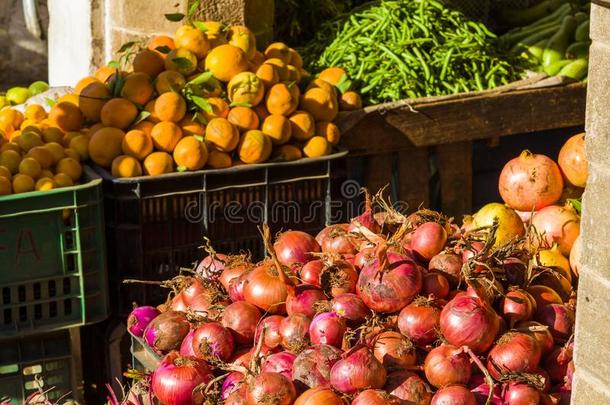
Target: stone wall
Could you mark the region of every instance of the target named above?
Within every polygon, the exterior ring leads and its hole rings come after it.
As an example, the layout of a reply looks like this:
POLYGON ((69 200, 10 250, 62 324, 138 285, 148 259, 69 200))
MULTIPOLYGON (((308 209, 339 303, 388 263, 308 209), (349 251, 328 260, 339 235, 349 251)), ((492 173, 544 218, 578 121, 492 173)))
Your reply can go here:
POLYGON ((592 4, 591 35, 593 42, 590 54, 589 81, 588 89, 586 134, 586 145, 589 162, 589 178, 583 204, 583 215, 581 225, 583 244, 583 269, 580 274, 575 343, 575 360, 576 372, 573 389, 572 405, 610 404, 610 315, 607 310, 610 306, 610 212, 608 201, 610 201, 610 0, 598 0, 599 4, 605 3, 605 7, 592 4))

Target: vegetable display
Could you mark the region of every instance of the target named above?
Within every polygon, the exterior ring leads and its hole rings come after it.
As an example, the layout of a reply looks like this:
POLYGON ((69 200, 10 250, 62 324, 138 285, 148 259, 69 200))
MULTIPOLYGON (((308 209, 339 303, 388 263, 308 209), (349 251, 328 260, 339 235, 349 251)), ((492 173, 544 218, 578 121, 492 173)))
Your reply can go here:
POLYGON ((435 0, 384 0, 366 4, 335 20, 326 23, 308 45, 304 46, 301 52, 307 65, 314 72, 321 70, 325 66, 339 66, 345 69, 351 79, 358 83, 364 102, 372 104, 409 98, 440 95, 488 89, 519 79, 522 73, 523 62, 520 57, 505 57, 500 54, 496 45, 496 36, 481 23, 470 20, 461 13, 443 2, 435 0))
MULTIPOLYGON (((491 202, 459 227, 441 213, 423 209, 407 216, 393 209, 380 194, 367 198, 364 212, 346 224, 330 225, 314 237, 302 232, 285 231, 273 238, 265 225, 261 232, 268 258, 254 264, 245 256, 220 255, 207 246, 208 255, 199 265, 160 285, 172 289, 164 305, 136 308, 129 319, 128 330, 136 339, 143 335, 145 344, 163 360, 150 375, 139 375, 138 389, 146 385, 162 404, 175 405, 219 403, 232 404, 297 404, 332 403, 501 404, 506 403, 563 404, 571 391, 573 340, 578 258, 571 256, 579 228, 578 201, 568 199, 564 208, 561 195, 548 196, 544 187, 517 191, 539 195, 526 200, 528 206, 511 207, 516 200, 506 198, 506 205, 491 202), (531 215, 524 222, 514 209, 528 209, 531 215), (570 223, 575 227, 560 235, 553 231, 570 223), (374 214, 375 203, 385 211, 374 214), (353 272, 357 281, 345 282, 353 272), (234 293, 243 284, 243 293, 234 293)), ((532 161, 545 169, 526 176, 549 178, 545 170, 555 164, 550 158, 527 153, 527 161, 508 162, 504 171, 529 173, 532 161)), ((565 143, 577 161, 585 158, 569 145, 583 137, 580 133, 565 143)), ((570 173, 586 178, 586 166, 569 165, 570 173)), ((565 165, 561 161, 556 170, 562 175, 565 165)))

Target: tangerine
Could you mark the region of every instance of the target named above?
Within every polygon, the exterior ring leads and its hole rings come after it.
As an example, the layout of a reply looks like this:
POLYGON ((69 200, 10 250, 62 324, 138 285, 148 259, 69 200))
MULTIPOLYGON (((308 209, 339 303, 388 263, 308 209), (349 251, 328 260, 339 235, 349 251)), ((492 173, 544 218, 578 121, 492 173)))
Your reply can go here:
POLYGON ((297 109, 299 101, 300 92, 298 86, 294 85, 289 85, 285 83, 278 83, 270 88, 266 96, 266 105, 267 109, 271 114, 290 115, 297 109))
POLYGON ((154 107, 154 111, 157 118, 162 121, 178 122, 186 115, 186 103, 183 97, 176 93, 172 92, 167 92, 162 94, 155 100, 154 107))
POLYGON ((338 106, 337 99, 334 93, 326 91, 322 89, 310 89, 301 97, 301 109, 308 112, 318 121, 333 121, 336 117, 338 113, 338 106))
POLYGON ((109 167, 114 159, 122 153, 122 141, 125 135, 125 134, 121 129, 109 127, 105 127, 97 131, 91 136, 89 144, 89 155, 92 161, 97 164, 104 167, 109 167))
POLYGON ((177 144, 173 152, 173 157, 175 162, 178 166, 178 171, 186 170, 193 171, 202 169, 206 164, 208 157, 208 151, 202 136, 196 135, 194 136, 187 136, 181 139, 177 144))
POLYGON ((151 133, 152 141, 156 149, 162 151, 170 153, 172 152, 177 144, 183 136, 182 131, 176 123, 168 121, 161 121, 154 126, 151 133))
POLYGON ((288 118, 291 124, 292 132, 292 136, 295 140, 300 141, 305 141, 309 139, 315 135, 315 121, 312 115, 307 112, 303 111, 297 111, 292 115, 288 118))
POLYGON ((142 167, 137 159, 131 156, 124 155, 120 155, 115 158, 112 162, 111 167, 111 172, 112 176, 117 178, 134 177, 138 177, 142 175, 142 167))
POLYGON ((133 129, 126 133, 122 141, 121 147, 123 154, 133 157, 139 160, 142 160, 153 151, 153 142, 150 134, 143 130, 139 129, 133 129))
MULTIPOLYGON (((128 128, 138 115, 137 107, 129 100, 122 98, 113 98, 106 102, 102 108, 100 114, 101 122, 107 127, 112 127, 120 129, 124 129, 128 128)), ((108 162, 109 165, 112 162, 108 162)))
POLYGON ((253 130, 259 128, 259 117, 251 108, 238 106, 230 110, 227 118, 229 122, 235 126, 241 131, 253 130))
POLYGON ((234 150, 239 142, 239 130, 234 126, 225 118, 214 118, 207 123, 206 130, 205 139, 220 151, 223 152, 230 152, 234 150))
POLYGON ((137 53, 132 63, 133 67, 133 71, 137 73, 143 73, 147 74, 151 78, 156 78, 165 69, 163 56, 162 58, 159 53, 153 50, 145 49, 137 53))
POLYGON ((169 53, 164 61, 164 65, 166 70, 176 71, 180 73, 185 76, 187 76, 196 71, 197 67, 197 58, 192 52, 187 49, 183 48, 177 48, 169 52, 169 53))
POLYGON ((224 82, 228 82, 236 75, 247 70, 248 68, 248 62, 246 54, 242 49, 229 44, 224 44, 212 49, 207 56, 205 60, 205 66, 214 76, 217 79, 224 82))
POLYGON ((264 96, 264 86, 262 81, 253 72, 243 72, 234 76, 229 82, 227 88, 228 97, 231 102, 240 103, 246 103, 252 106, 258 105, 262 100, 264 96))
POLYGON ((217 149, 211 149, 208 155, 207 166, 213 169, 222 169, 227 168, 232 166, 232 160, 230 154, 216 150, 217 149))
POLYGON ((238 154, 241 161, 247 164, 261 163, 267 160, 271 154, 272 150, 272 143, 269 137, 267 137, 261 130, 251 130, 244 133, 241 138, 238 148, 238 154))
POLYGON ((13 192, 16 194, 33 191, 35 187, 35 182, 33 178, 27 175, 23 174, 17 174, 13 177, 12 184, 13 192))
POLYGON ((155 90, 151 82, 150 76, 148 74, 141 72, 136 72, 128 75, 121 90, 121 96, 126 99, 137 105, 144 106, 152 97, 155 90))
POLYGON ((83 115, 78 106, 69 102, 63 101, 55 104, 51 109, 48 117, 60 127, 63 131, 75 131, 81 129, 83 122, 83 115))
POLYGON ((78 92, 79 98, 79 107, 85 119, 94 122, 98 122, 100 119, 101 111, 106 102, 110 99, 111 95, 107 87, 101 82, 96 80, 84 87, 78 92))
POLYGON ((160 74, 157 77, 155 83, 155 88, 158 94, 162 94, 168 92, 180 92, 186 84, 186 80, 184 76, 178 72, 171 70, 160 72, 160 74))
POLYGON ((189 25, 182 25, 176 30, 174 37, 174 42, 176 47, 185 49, 191 52, 199 59, 204 58, 210 50, 210 43, 205 33, 194 27, 189 25))
POLYGON ((292 127, 291 123, 285 116, 277 114, 273 114, 266 117, 264 121, 262 127, 262 132, 266 134, 270 139, 274 145, 280 145, 285 143, 289 141, 291 137, 292 133, 292 127))
POLYGON ((331 150, 331 144, 323 137, 319 136, 315 136, 309 139, 303 148, 303 151, 306 156, 311 158, 324 156, 330 154, 331 150))
POLYGON ((316 122, 315 131, 315 135, 318 136, 323 137, 333 146, 338 144, 340 140, 340 131, 338 126, 331 122, 322 121, 316 122))
POLYGON ((246 58, 249 60, 253 59, 256 51, 256 38, 252 31, 246 27, 237 25, 238 26, 231 26, 227 33, 228 43, 243 50, 246 55, 246 58))
POLYGON ((143 165, 144 173, 150 176, 154 176, 173 172, 174 165, 172 157, 168 153, 164 152, 153 152, 144 159, 143 165))

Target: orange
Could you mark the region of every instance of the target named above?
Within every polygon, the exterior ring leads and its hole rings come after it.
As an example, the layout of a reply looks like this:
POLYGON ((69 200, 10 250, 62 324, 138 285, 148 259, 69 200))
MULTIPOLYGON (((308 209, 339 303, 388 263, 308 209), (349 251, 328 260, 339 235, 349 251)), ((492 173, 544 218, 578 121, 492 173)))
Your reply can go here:
POLYGON ((16 152, 17 152, 20 156, 22 151, 18 144, 12 143, 6 143, 1 146, 0 147, 0 153, 5 151, 6 150, 12 150, 16 152))
POLYGON ((277 114, 272 114, 265 119, 261 128, 262 132, 266 134, 270 139, 274 145, 280 145, 285 143, 289 141, 291 137, 292 133, 292 127, 290 122, 285 116, 277 114))
POLYGON ((256 50, 256 38, 252 31, 246 27, 237 25, 238 26, 231 26, 227 33, 228 43, 243 50, 246 55, 247 59, 250 60, 254 57, 256 50))
POLYGON ((123 131, 119 129, 110 127, 105 127, 97 131, 91 136, 89 144, 89 154, 92 161, 101 166, 105 167, 109 167, 114 159, 122 153, 122 141, 125 135, 123 131))
POLYGON ((14 128, 19 128, 24 120, 25 118, 23 114, 19 111, 12 108, 8 108, 0 111, 0 124, 10 125, 14 128))
POLYGON ((89 137, 98 130, 104 127, 104 125, 100 122, 97 123, 87 128, 82 129, 81 132, 89 137))
POLYGON ((40 163, 35 159, 31 157, 25 157, 20 163, 18 169, 19 173, 27 175, 35 179, 39 177, 41 173, 42 169, 40 163))
POLYGON ((274 158, 280 161, 292 161, 297 160, 302 158, 303 156, 301 149, 294 145, 288 144, 284 144, 275 149, 273 154, 274 158))
POLYGON ((208 79, 202 82, 197 84, 197 89, 201 96, 206 97, 219 97, 223 92, 223 87, 220 81, 213 77, 209 77, 208 79))
POLYGON ((298 84, 301 80, 301 72, 295 66, 291 65, 287 65, 286 68, 286 81, 290 82, 295 80, 298 84))
POLYGON ((45 110, 41 105, 35 104, 31 104, 26 108, 25 113, 25 117, 29 120, 31 120, 35 122, 39 122, 47 117, 47 114, 45 110))
MULTIPOLYGON (((31 125, 26 125, 28 126, 23 126, 22 130, 21 128, 21 133, 28 132, 33 132, 39 135, 40 136, 42 136, 42 131, 39 127, 31 125)), ((27 121, 27 120, 23 122, 26 123, 27 121)))
POLYGON ((339 102, 339 107, 341 111, 350 111, 357 110, 362 108, 362 101, 360 95, 354 91, 347 91, 341 95, 339 102))
POLYGON ((234 126, 225 118, 214 118, 207 123, 206 130, 205 139, 220 151, 223 152, 230 152, 234 150, 239 142, 239 134, 238 129, 234 126))
POLYGON ((333 121, 336 117, 338 113, 338 106, 337 99, 334 93, 321 89, 310 89, 302 96, 300 106, 301 109, 308 112, 318 121, 333 121))
POLYGON ((93 83, 101 83, 101 82, 97 77, 93 76, 87 76, 79 80, 75 86, 74 91, 75 94, 80 94, 81 91, 86 87, 93 83))
POLYGON ((64 151, 64 147, 60 144, 56 142, 50 142, 42 146, 45 148, 50 152, 53 158, 52 162, 53 166, 55 164, 65 156, 64 151))
POLYGON ((38 146, 30 149, 26 156, 33 158, 39 163, 42 169, 48 169, 55 163, 53 154, 49 148, 45 146, 38 146))
POLYGON ((78 92, 79 96, 79 107, 85 119, 94 122, 99 122, 101 111, 106 102, 111 98, 110 92, 106 86, 101 82, 97 80, 87 85, 78 92))
POLYGON ((262 103, 252 108, 259 118, 259 122, 263 122, 270 114, 265 105, 265 103, 262 103))
MULTIPOLYGON (((77 94, 75 93, 69 93, 71 94, 66 94, 60 97, 57 101, 57 103, 59 103, 63 102, 71 104, 78 107, 79 105, 79 99, 77 94)), ((52 119, 51 122, 53 122, 52 119)))
POLYGON ((163 121, 156 124, 153 128, 151 134, 152 140, 154 147, 158 150, 164 151, 169 153, 173 151, 176 145, 183 136, 182 131, 178 125, 169 121, 163 121))
POLYGON ((227 90, 228 97, 231 102, 240 103, 246 103, 254 107, 262 101, 264 94, 264 86, 261 80, 252 72, 243 72, 234 76, 228 83, 227 90))
POLYGON ((204 58, 210 49, 210 44, 208 39, 204 33, 195 27, 188 25, 181 25, 174 34, 174 42, 176 47, 186 49, 193 53, 198 59, 204 58))
POLYGON ((94 76, 101 82, 103 83, 107 83, 111 80, 112 76, 116 74, 119 70, 118 69, 107 66, 103 66, 96 71, 94 76))
POLYGON ((156 99, 152 99, 145 105, 144 110, 149 113, 149 115, 146 119, 146 121, 148 121, 154 124, 155 124, 161 121, 158 117, 155 112, 155 107, 156 99))
POLYGON ((205 66, 219 81, 228 82, 236 75, 247 70, 248 68, 247 56, 243 50, 232 45, 225 44, 211 50, 205 60, 205 66))
POLYGON ((276 70, 278 74, 280 81, 286 81, 288 80, 288 76, 287 65, 284 61, 278 58, 273 58, 265 60, 264 64, 269 64, 275 67, 276 70))
POLYGON ((0 153, 0 165, 5 167, 13 174, 17 173, 19 169, 19 165, 21 161, 21 155, 17 152, 13 150, 5 150, 0 153))
POLYGON ((279 83, 270 88, 266 96, 266 106, 268 111, 272 114, 290 115, 297 109, 299 101, 300 92, 298 86, 294 85, 290 86, 285 83, 279 83))
POLYGON ((56 127, 48 127, 42 131, 42 136, 43 140, 47 143, 52 142, 61 143, 63 142, 64 134, 62 130, 56 127))
POLYGON ((267 137, 261 130, 252 130, 244 133, 241 138, 238 148, 238 154, 241 161, 248 164, 262 163, 268 159, 271 154, 272 148, 272 143, 269 137, 267 137))
POLYGON ((195 136, 188 136, 181 139, 176 146, 173 152, 173 157, 179 171, 190 170, 188 171, 201 170, 205 165, 208 158, 208 151, 205 142, 203 141, 203 137, 197 135, 195 136))
POLYGON ((300 141, 305 141, 309 139, 315 135, 315 122, 313 116, 307 112, 303 111, 298 111, 289 117, 289 120, 291 124, 292 132, 292 136, 295 140, 300 141))
POLYGON ((4 166, 0 166, 0 177, 4 177, 10 180, 12 179, 12 175, 10 170, 6 167, 4 166))
POLYGON ((101 122, 107 127, 112 127, 122 129, 128 128, 138 115, 137 107, 129 100, 122 98, 114 98, 105 103, 105 104, 101 110, 101 122))
POLYGON ((63 131, 73 131, 78 130, 82 127, 83 119, 83 115, 78 106, 71 103, 63 101, 56 104, 52 107, 48 117, 57 124, 63 131))
POLYGON ((178 122, 186 115, 186 103, 183 97, 176 93, 172 92, 162 93, 155 101, 154 106, 154 111, 157 118, 162 121, 178 122))
MULTIPOLYGON (((25 119, 20 126, 19 129, 22 130, 28 127, 34 127, 40 129, 36 121, 33 120, 28 118, 29 119, 25 119)), ((4 136, 3 134, 2 136, 4 136)))
POLYGON ((125 134, 121 146, 123 154, 134 157, 139 160, 142 160, 153 151, 153 142, 151 136, 143 130, 133 129, 125 134))
POLYGON ((342 80, 345 75, 346 77, 346 72, 341 68, 335 67, 331 67, 324 70, 319 74, 318 78, 322 80, 327 82, 332 85, 335 86, 342 80))
POLYGON ((71 140, 77 136, 83 135, 78 131, 70 131, 72 132, 67 132, 64 136, 62 143, 66 148, 70 148, 69 147, 71 140))
POLYGON ((75 182, 79 180, 81 176, 82 172, 82 168, 78 160, 69 157, 65 157, 57 163, 56 168, 56 173, 62 173, 67 175, 75 182))
POLYGON ((323 137, 315 136, 309 139, 303 148, 303 151, 306 156, 311 158, 315 157, 319 157, 329 155, 331 151, 331 144, 323 137))
POLYGON ((259 125, 259 117, 252 109, 245 107, 238 106, 233 108, 230 110, 227 118, 230 123, 237 127, 240 131, 244 131, 258 129, 259 125))
POLYGON ((58 173, 53 176, 53 180, 54 180, 58 187, 69 187, 73 185, 74 185, 74 183, 71 177, 64 173, 58 173))
POLYGON ((0 132, 1 130, 4 134, 4 137, 9 139, 13 132, 15 132, 15 127, 13 127, 13 125, 9 123, 0 123, 0 132))
POLYGON ((215 149, 210 150, 208 155, 207 166, 213 169, 221 169, 231 167, 232 163, 231 156, 227 153, 219 151, 215 149))
POLYGON ((15 194, 33 191, 35 187, 35 182, 33 178, 27 175, 23 174, 18 174, 13 177, 12 183, 12 187, 15 194))
POLYGON ((183 75, 175 71, 169 70, 161 72, 156 78, 155 85, 158 94, 161 94, 172 91, 175 92, 180 92, 185 85, 186 84, 186 80, 183 75))
POLYGON ((41 172, 40 178, 46 177, 51 178, 52 178, 54 174, 53 173, 51 170, 47 169, 43 169, 41 172))
POLYGON ((290 63, 292 55, 289 47, 285 44, 280 42, 276 42, 269 45, 266 49, 264 53, 266 59, 270 59, 275 58, 282 60, 286 64, 290 63))
POLYGON ((35 186, 35 190, 38 191, 46 191, 54 189, 58 187, 58 186, 54 180, 54 179, 47 177, 42 177, 36 181, 35 186))
POLYGON ((65 148, 67 149, 64 149, 64 153, 65 157, 68 157, 73 159, 77 161, 80 161, 80 155, 74 150, 69 148, 65 148))
POLYGON ((164 65, 166 70, 176 71, 186 76, 196 71, 197 67, 197 57, 191 52, 187 49, 183 48, 176 48, 169 53, 164 61, 164 65))
POLYGON ((154 37, 148 42, 147 49, 155 52, 164 59, 166 58, 168 52, 162 52, 156 48, 169 48, 170 51, 176 48, 174 41, 171 37, 164 35, 160 35, 154 37))
POLYGON ((12 192, 12 187, 11 180, 7 178, 3 177, 0 177, 0 195, 10 195, 12 192))
POLYGON ((286 62, 289 64, 294 66, 298 69, 302 69, 303 67, 303 61, 301 55, 295 50, 291 48, 289 48, 290 59, 286 62))
POLYGON ((227 27, 223 23, 215 21, 204 21, 203 23, 207 31, 205 32, 206 36, 210 42, 211 49, 221 45, 227 43, 226 33, 227 27))
POLYGON ((121 155, 115 158, 112 163, 111 168, 111 173, 113 177, 121 178, 128 177, 137 177, 142 175, 142 168, 139 161, 135 158, 131 156, 121 155))
POLYGON ((212 112, 202 111, 202 115, 204 116, 207 121, 211 120, 215 118, 227 118, 230 108, 228 104, 221 98, 217 97, 211 97, 206 99, 212 108, 212 112))
POLYGON ((178 122, 178 124, 182 130, 182 131, 185 136, 198 135, 204 136, 205 132, 205 126, 198 122, 193 120, 190 116, 185 116, 182 120, 178 122))
POLYGON ((322 121, 316 122, 315 131, 315 136, 323 137, 332 145, 338 145, 340 138, 340 131, 338 126, 331 122, 322 121))
POLYGON ((137 72, 128 75, 125 79, 124 85, 121 91, 121 96, 127 99, 137 105, 144 106, 151 98, 154 92, 154 88, 151 82, 150 76, 147 73, 137 72))
POLYGON ((143 163, 143 168, 146 175, 154 176, 173 172, 173 168, 174 166, 172 156, 165 152, 154 152, 147 156, 143 163))
POLYGON ((33 131, 27 131, 21 133, 16 142, 23 151, 26 152, 33 148, 37 146, 42 146, 43 142, 40 135, 33 131))
POLYGON ((134 72, 139 72, 147 74, 151 78, 156 78, 165 69, 164 64, 164 59, 158 54, 160 53, 150 50, 146 49, 137 53, 132 63, 134 72))
POLYGON ((308 85, 305 91, 306 92, 312 89, 321 89, 326 91, 330 93, 336 94, 336 88, 332 85, 325 81, 318 78, 317 79, 313 79, 308 85))
POLYGON ((90 140, 89 136, 83 135, 78 135, 71 139, 69 143, 69 148, 75 150, 79 156, 81 161, 85 161, 89 159, 88 147, 90 140))
POLYGON ((132 127, 133 128, 131 129, 144 131, 146 134, 150 136, 152 129, 153 128, 155 123, 152 122, 148 120, 144 120, 132 127))

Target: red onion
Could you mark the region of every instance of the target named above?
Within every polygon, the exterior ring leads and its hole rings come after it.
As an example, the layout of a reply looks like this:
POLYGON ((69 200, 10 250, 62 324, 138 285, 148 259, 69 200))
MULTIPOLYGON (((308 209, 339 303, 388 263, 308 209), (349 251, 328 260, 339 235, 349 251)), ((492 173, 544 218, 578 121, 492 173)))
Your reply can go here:
POLYGON ((506 384, 503 397, 504 405, 524 405, 539 404, 541 400, 541 393, 536 389, 524 383, 518 382, 510 382, 506 384))
POLYGON ((537 314, 536 320, 549 327, 549 330, 557 342, 564 342, 572 333, 574 322, 574 312, 565 305, 555 304, 550 304, 543 307, 537 314))
POLYGON ((364 347, 358 347, 345 354, 344 358, 335 363, 331 370, 330 380, 332 387, 341 392, 351 394, 363 389, 372 388, 381 388, 385 384, 386 378, 386 372, 383 366, 374 356, 368 348, 364 347))
POLYGON ((138 337, 142 337, 145 329, 152 320, 160 314, 160 312, 157 308, 150 306, 142 306, 140 307, 136 307, 130 314, 127 321, 127 329, 129 333, 133 336, 138 337))
POLYGON ((535 299, 527 292, 520 289, 516 289, 506 293, 505 297, 502 304, 502 311, 504 316, 508 318, 511 327, 513 327, 516 322, 528 320, 532 317, 535 310, 535 299))
POLYGON ((442 274, 438 273, 427 273, 423 278, 421 295, 428 296, 432 295, 436 298, 442 299, 447 297, 449 293, 450 289, 450 285, 448 281, 442 274))
POLYGON ((342 294, 332 299, 331 304, 332 311, 347 321, 351 325, 357 325, 365 321, 366 317, 370 315, 371 313, 370 309, 365 305, 361 298, 354 294, 346 293, 348 294, 342 294))
POLYGON ((572 361, 573 353, 572 349, 569 345, 566 347, 556 346, 546 358, 544 362, 544 369, 548 372, 549 376, 554 383, 559 383, 563 382, 568 370, 568 364, 572 361))
POLYGON ((352 238, 348 234, 349 224, 338 224, 334 225, 331 225, 323 229, 316 237, 316 241, 320 244, 322 252, 328 253, 345 254, 356 254, 357 252, 356 246, 352 242, 352 238))
POLYGON ((252 344, 258 322, 261 318, 260 311, 253 305, 242 301, 233 303, 226 308, 222 320, 222 325, 227 328, 232 332, 236 344, 252 344))
POLYGON ((443 344, 430 351, 426 357, 424 365, 424 371, 427 379, 430 384, 438 388, 449 385, 456 384, 467 384, 471 377, 472 373, 472 368, 468 354, 464 352, 457 347, 447 344, 443 344))
POLYGON ((465 387, 460 385, 451 385, 440 389, 435 393, 429 405, 477 405, 475 395, 465 387))
MULTIPOLYGON (((475 397, 477 405, 486 405, 488 400, 489 392, 489 386, 482 375, 474 375, 471 379, 468 386, 475 397)), ((503 405, 500 389, 499 385, 495 385, 490 403, 490 405, 503 405)))
POLYGON ((172 351, 162 359, 158 367, 152 374, 151 387, 156 398, 162 403, 166 405, 195 405, 193 398, 193 390, 200 384, 209 382, 212 378, 212 374, 206 363, 195 358, 181 357, 178 352, 172 351))
POLYGON ((187 312, 189 307, 186 301, 183 293, 178 293, 172 298, 171 303, 171 309, 175 311, 183 312, 187 312))
POLYGON ((383 364, 387 371, 391 371, 403 369, 407 367, 415 365, 417 361, 416 351, 411 342, 404 336, 397 332, 391 331, 387 331, 379 334, 373 339, 373 353, 376 359, 383 364))
POLYGON ((303 283, 308 284, 315 286, 320 287, 320 275, 325 267, 324 263, 321 259, 316 259, 309 262, 302 266, 300 273, 300 277, 303 283))
POLYGON ((568 364, 564 381, 565 381, 565 387, 571 390, 572 386, 573 379, 575 371, 575 367, 574 360, 571 360, 568 364))
POLYGON ((192 346, 197 358, 204 360, 218 359, 222 361, 228 360, 232 354, 234 349, 234 340, 230 330, 229 330, 217 322, 210 322, 201 325, 196 328, 192 340, 192 346))
POLYGON ((185 286, 181 289, 180 293, 183 297, 184 303, 189 306, 193 298, 197 297, 197 296, 207 292, 207 289, 203 282, 200 278, 196 277, 185 277, 183 282, 185 286))
POLYGON ((256 405, 269 403, 271 397, 273 405, 291 405, 296 398, 296 391, 292 381, 281 374, 272 372, 264 372, 247 380, 248 389, 246 398, 248 405, 256 405))
POLYGON ((461 272, 463 263, 461 258, 456 254, 452 252, 442 252, 432 257, 428 265, 428 270, 431 272, 438 272, 444 275, 447 279, 451 287, 452 288, 456 288, 462 279, 462 272, 461 272))
POLYGON ((245 379, 243 374, 239 372, 232 372, 224 379, 221 390, 221 399, 226 400, 232 393, 237 391, 244 386, 244 379, 245 379))
POLYGON ((446 340, 451 344, 457 346, 469 346, 471 350, 477 353, 482 353, 491 347, 500 327, 499 317, 486 303, 475 297, 471 297, 464 295, 458 295, 446 304, 441 313, 439 322, 441 331, 446 340))
POLYGON ((204 315, 209 319, 214 320, 222 316, 225 307, 231 303, 229 299, 224 299, 210 291, 210 293, 203 293, 192 299, 189 308, 192 311, 199 314, 204 315))
POLYGON ((294 404, 295 405, 317 405, 321 404, 326 405, 345 405, 345 404, 341 397, 328 388, 317 387, 315 388, 311 388, 306 391, 298 397, 294 404))
POLYGON ((179 353, 181 356, 186 357, 196 357, 196 355, 193 349, 192 345, 192 341, 195 330, 193 328, 186 336, 183 340, 180 346, 179 353))
POLYGON ((412 301, 422 288, 422 276, 416 264, 401 255, 387 251, 388 245, 381 244, 376 253, 377 257, 376 261, 362 269, 359 279, 357 292, 367 306, 377 312, 390 313, 399 311, 412 301))
POLYGON ((286 303, 286 310, 289 315, 296 313, 301 313, 311 318, 317 313, 314 306, 316 302, 323 301, 327 301, 325 294, 318 288, 311 285, 304 284, 296 287, 294 294, 289 294, 286 303))
POLYGON ((314 345, 300 353, 296 358, 293 364, 293 371, 292 380, 300 382, 311 388, 316 387, 321 387, 330 388, 330 375, 331 369, 335 363, 341 359, 341 350, 329 345, 314 345))
POLYGON ((219 281, 228 292, 229 289, 229 284, 231 280, 238 277, 247 272, 251 269, 251 265, 249 263, 245 263, 242 257, 242 263, 238 264, 226 265, 225 268, 219 278, 219 281))
POLYGON ((296 353, 298 353, 309 345, 309 331, 311 320, 303 314, 296 313, 288 316, 281 322, 280 326, 281 344, 284 349, 296 353))
POLYGON ((398 327, 402 334, 406 336, 415 344, 419 346, 425 346, 431 344, 438 339, 438 335, 437 331, 439 327, 439 322, 441 310, 435 306, 420 300, 415 300, 417 301, 408 305, 400 312, 398 319, 398 327))
POLYGON ((183 340, 190 331, 190 325, 183 312, 173 311, 167 311, 162 313, 152 320, 144 331, 143 336, 149 346, 159 352, 168 352, 179 348, 183 340))
POLYGON ((283 375, 290 380, 292 380, 293 368, 293 364, 296 358, 294 354, 285 351, 283 352, 275 353, 265 358, 263 362, 261 372, 272 372, 279 373, 283 375))
POLYGON ((350 293, 354 293, 355 291, 358 280, 358 273, 354 266, 343 260, 332 259, 325 267, 320 276, 320 281, 321 287, 328 296, 335 297, 342 294, 350 293))
POLYGON ((206 279, 213 280, 217 280, 225 269, 225 264, 228 258, 225 254, 214 254, 212 255, 207 255, 204 259, 200 261, 195 271, 201 276, 206 279))
POLYGON ((377 390, 369 389, 359 393, 354 399, 350 405, 398 405, 402 404, 402 401, 396 397, 387 393, 386 391, 382 390, 377 390))
POLYGON ((387 376, 387 380, 384 389, 389 393, 397 397, 408 404, 420 404, 425 405, 430 404, 433 394, 429 387, 422 378, 412 372, 404 370, 405 371, 397 371, 392 373, 387 376))
POLYGON ((554 340, 548 328, 537 322, 531 321, 523 322, 516 325, 517 330, 521 332, 526 333, 530 335, 536 339, 541 350, 542 357, 546 356, 549 353, 553 350, 554 344, 554 340))
POLYGON ((417 255, 421 259, 427 262, 443 250, 447 241, 447 233, 444 227, 435 222, 426 222, 418 227, 414 232, 411 239, 411 248, 417 255))
POLYGON ((360 226, 366 228, 372 232, 377 234, 381 230, 379 225, 375 219, 370 196, 365 189, 365 209, 363 213, 352 220, 348 228, 348 232, 357 232, 360 226))
POLYGON ((503 375, 511 373, 533 373, 538 367, 541 356, 541 350, 535 338, 528 334, 516 332, 508 332, 502 336, 488 354, 487 368, 493 378, 499 380, 503 375))
POLYGON ((523 261, 519 259, 515 258, 509 258, 502 261, 502 267, 506 276, 507 282, 509 286, 516 285, 523 285, 525 281, 525 276, 527 269, 527 264, 523 261))
POLYGON ((550 392, 551 388, 551 379, 547 371, 539 367, 540 368, 537 368, 533 374, 537 375, 541 377, 543 381, 543 388, 540 390, 544 393, 547 394, 550 392))
POLYGON ((279 236, 276 240, 273 247, 280 263, 286 266, 290 266, 294 263, 306 263, 312 259, 311 253, 316 253, 321 251, 320 246, 312 236, 302 231, 286 231, 279 236))
POLYGON ((280 332, 280 327, 281 323, 284 319, 284 317, 279 315, 272 315, 262 319, 258 325, 255 334, 254 341, 258 342, 259 337, 264 328, 265 332, 263 339, 263 345, 270 349, 274 349, 280 345, 282 340, 280 332))
POLYGON ((326 344, 340 348, 342 344, 344 334, 346 330, 346 321, 334 312, 324 312, 315 316, 312 320, 309 329, 309 333, 312 344, 326 344))
POLYGON ((285 313, 285 303, 288 296, 293 287, 292 280, 285 274, 285 268, 274 260, 267 260, 256 267, 253 271, 248 274, 247 282, 244 288, 244 298, 248 302, 271 314, 281 314, 285 313))
MULTIPOLYGON (((234 354, 229 361, 231 364, 245 367, 249 367, 252 360, 252 356, 257 352, 256 347, 245 347, 237 350, 234 354)), ((257 359, 261 361, 266 356, 272 354, 272 350, 263 346, 257 356, 257 359)))
POLYGON ((371 264, 375 259, 375 247, 368 247, 360 250, 356 255, 354 261, 354 266, 360 270, 366 266, 371 264))
POLYGON ((533 297, 536 303, 536 313, 540 312, 546 305, 553 304, 562 304, 563 302, 559 294, 555 291, 549 287, 542 285, 532 285, 527 288, 527 292, 533 297))
POLYGON ((232 302, 237 302, 245 300, 244 291, 246 285, 248 281, 248 277, 250 273, 244 273, 239 276, 234 278, 229 281, 229 286, 227 290, 229 296, 232 302))

